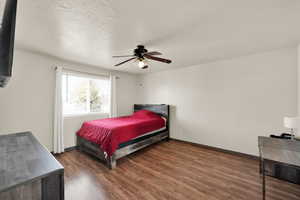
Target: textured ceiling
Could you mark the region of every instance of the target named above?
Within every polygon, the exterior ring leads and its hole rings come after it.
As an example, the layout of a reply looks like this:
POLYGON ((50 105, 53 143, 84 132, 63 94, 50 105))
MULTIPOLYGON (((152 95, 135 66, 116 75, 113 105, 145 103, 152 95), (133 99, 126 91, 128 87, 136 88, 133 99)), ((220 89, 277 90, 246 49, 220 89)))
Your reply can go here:
POLYGON ((16 40, 17 46, 72 61, 102 67, 137 73, 149 72, 192 65, 227 58, 283 47, 296 45, 300 40, 300 0, 294 0, 162 0, 132 0, 126 1, 120 0, 20 0, 18 8, 16 40), (158 50, 162 52, 164 57, 172 59, 173 63, 169 65, 151 61, 149 70, 140 70, 135 63, 130 63, 118 68, 112 66, 121 59, 112 59, 112 55, 130 54, 137 44, 144 44, 148 50, 158 50))

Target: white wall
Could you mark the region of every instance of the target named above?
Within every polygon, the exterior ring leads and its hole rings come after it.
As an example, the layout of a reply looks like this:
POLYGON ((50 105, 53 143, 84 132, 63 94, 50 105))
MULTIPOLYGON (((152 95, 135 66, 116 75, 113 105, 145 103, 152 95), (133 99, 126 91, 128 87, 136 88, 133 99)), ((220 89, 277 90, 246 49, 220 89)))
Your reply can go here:
MULTIPOLYGON (((119 76, 117 89, 119 115, 126 115, 131 113, 133 103, 164 103, 171 104, 171 137, 179 139, 251 154, 257 155, 257 135, 267 135, 273 131, 282 130, 282 117, 287 116, 295 116, 297 112, 297 48, 290 48, 206 64, 166 71, 140 76, 137 81, 135 75, 124 73, 115 73, 119 76), (138 84, 138 92, 135 91, 138 84)), ((54 67, 59 65, 78 70, 94 73, 103 73, 108 71, 100 68, 82 66, 47 56, 21 50, 16 50, 13 71, 13 76, 7 87, 0 90, 0 134, 4 134, 29 130, 33 132, 36 136, 48 149, 52 151, 52 137, 54 86, 55 77, 54 72, 54 67)), ((73 146, 75 142, 74 137, 75 132, 85 120, 90 120, 107 116, 92 115, 88 116, 65 118, 65 139, 66 147, 73 146)))
POLYGON ((272 132, 283 130, 282 120, 284 116, 294 116, 297 112, 297 52, 296 48, 289 48, 227 60, 184 68, 145 75, 141 76, 138 81, 139 87, 139 103, 164 103, 172 105, 171 112, 171 137, 178 139, 245 153, 254 155, 258 155, 257 138, 260 135, 268 135, 272 132))
MULTIPOLYGON (((77 70, 93 73, 108 73, 108 71, 100 68, 83 66, 64 61, 48 56, 22 50, 16 50, 15 54, 12 78, 6 88, 0 88, 0 134, 3 134, 26 131, 32 131, 35 136, 50 150, 52 150, 53 117, 55 76, 54 67, 59 65, 65 67, 77 70)), ((117 82, 118 106, 118 114, 123 115, 131 114, 136 95, 136 76, 130 74, 118 72, 112 72, 120 77, 117 82)), ((83 121, 106 117, 102 115, 85 116, 68 118, 65 121, 65 143, 67 148, 75 144, 74 137, 75 131, 79 128, 83 121)))
MULTIPOLYGON (((297 81, 297 116, 300 116, 300 43, 297 48, 297 78, 298 76, 297 81)), ((296 131, 299 132, 300 130, 296 131)))

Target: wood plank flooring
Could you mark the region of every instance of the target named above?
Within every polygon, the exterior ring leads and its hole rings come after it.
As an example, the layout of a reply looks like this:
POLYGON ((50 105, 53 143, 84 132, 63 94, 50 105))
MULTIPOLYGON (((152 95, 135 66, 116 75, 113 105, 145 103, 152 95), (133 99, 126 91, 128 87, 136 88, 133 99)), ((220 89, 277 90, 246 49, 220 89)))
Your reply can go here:
MULTIPOLYGON (((258 161, 238 156, 212 150, 181 142, 171 140, 168 142, 161 142, 118 161, 117 168, 113 170, 109 170, 100 162, 87 155, 76 150, 71 151, 55 157, 62 163, 65 168, 65 192, 66 200, 162 200, 166 199, 183 200, 252 200, 261 199, 261 182, 258 167, 258 161)), ((268 177, 267 180, 267 200, 293 200, 300 199, 300 186, 268 177)))

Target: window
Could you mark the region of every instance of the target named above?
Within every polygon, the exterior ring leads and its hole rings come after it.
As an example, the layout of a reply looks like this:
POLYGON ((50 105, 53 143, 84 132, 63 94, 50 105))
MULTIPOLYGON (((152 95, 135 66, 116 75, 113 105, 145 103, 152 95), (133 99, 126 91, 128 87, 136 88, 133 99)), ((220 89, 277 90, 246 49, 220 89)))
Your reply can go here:
POLYGON ((62 79, 62 83, 63 115, 75 115, 97 113, 109 113, 110 86, 110 82, 108 77, 96 77, 85 75, 80 75, 68 73, 64 73, 62 79))

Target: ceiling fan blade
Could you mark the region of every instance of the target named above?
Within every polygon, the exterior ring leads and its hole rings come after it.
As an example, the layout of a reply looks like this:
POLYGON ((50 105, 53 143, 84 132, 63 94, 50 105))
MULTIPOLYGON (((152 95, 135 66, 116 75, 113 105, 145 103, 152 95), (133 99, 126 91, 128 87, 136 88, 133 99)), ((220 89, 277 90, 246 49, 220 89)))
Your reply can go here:
POLYGON ((162 55, 162 53, 155 51, 151 51, 153 52, 148 52, 143 55, 162 55))
POLYGON ((144 56, 149 59, 161 62, 168 63, 168 64, 172 62, 171 60, 166 59, 158 57, 156 57, 149 55, 145 54, 144 56))
POLYGON ((113 58, 124 57, 134 57, 134 55, 124 55, 120 56, 112 56, 113 58))
POLYGON ((122 62, 115 65, 115 66, 119 66, 123 64, 132 60, 136 59, 136 57, 132 58, 131 58, 122 62))

